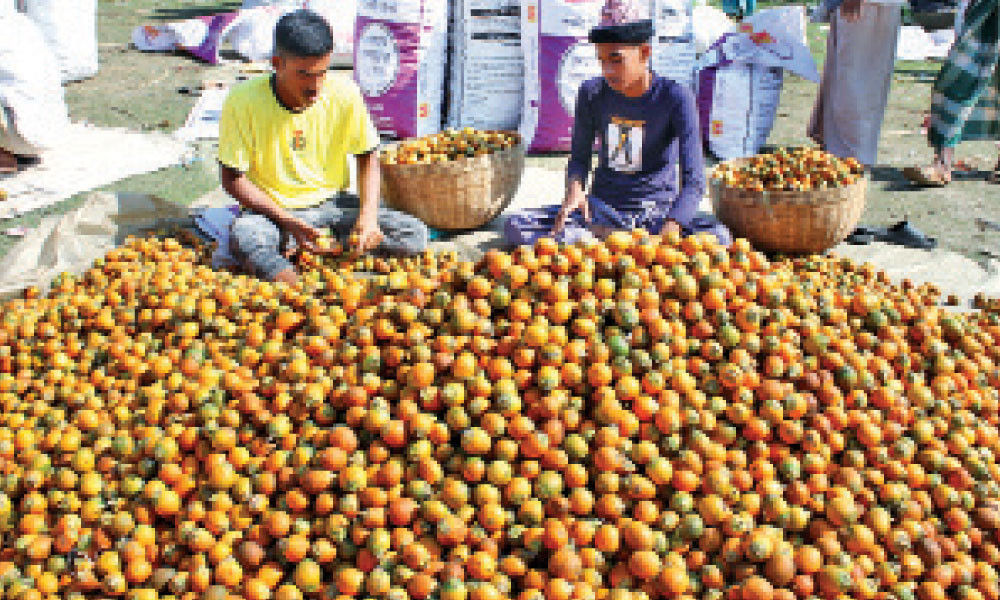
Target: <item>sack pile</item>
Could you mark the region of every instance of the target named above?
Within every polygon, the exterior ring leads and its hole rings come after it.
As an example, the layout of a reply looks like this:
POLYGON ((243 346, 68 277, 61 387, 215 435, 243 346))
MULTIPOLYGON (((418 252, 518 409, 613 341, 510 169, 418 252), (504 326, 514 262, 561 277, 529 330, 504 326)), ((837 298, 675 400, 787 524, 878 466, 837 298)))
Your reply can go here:
MULTIPOLYGON (((605 0, 359 0, 354 71, 379 130, 393 137, 418 137, 438 132, 442 126, 491 130, 518 130, 529 153, 568 151, 570 147, 577 92, 583 82, 602 73, 593 45, 587 41, 589 30, 598 23, 605 0)), ((695 5, 695 0, 649 0, 648 11, 654 25, 652 68, 658 74, 684 84, 697 94, 705 146, 719 158, 728 159, 755 154, 771 132, 786 69, 816 82, 819 76, 804 37, 804 11, 800 6, 764 10, 745 20, 740 30, 716 8, 695 5)))
POLYGON ((181 48, 194 56, 211 64, 217 64, 220 60, 219 52, 227 43, 244 59, 251 61, 263 61, 272 57, 274 42, 274 29, 279 19, 288 12, 302 8, 313 10, 326 19, 333 33, 333 65, 350 65, 353 59, 353 37, 356 0, 245 0, 241 10, 202 16, 191 19, 159 25, 140 26, 133 30, 132 42, 139 50, 162 52, 181 48))

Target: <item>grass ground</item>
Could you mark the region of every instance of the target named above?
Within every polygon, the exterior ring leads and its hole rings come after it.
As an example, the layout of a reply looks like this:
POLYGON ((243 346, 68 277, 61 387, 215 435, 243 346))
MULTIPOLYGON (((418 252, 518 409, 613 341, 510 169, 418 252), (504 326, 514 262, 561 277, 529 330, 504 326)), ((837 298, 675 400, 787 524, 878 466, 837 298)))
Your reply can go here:
MULTIPOLYGON (((930 86, 938 67, 935 63, 901 62, 897 65, 880 147, 880 167, 875 170, 864 221, 873 224, 887 224, 905 218, 939 239, 942 246, 974 257, 991 244, 989 238, 976 230, 975 216, 1000 221, 1000 188, 982 182, 996 160, 997 152, 993 143, 971 143, 960 146, 958 155, 973 168, 945 190, 915 190, 906 185, 899 171, 905 166, 929 161, 931 154, 919 129, 929 105, 930 86)), ((145 130, 173 131, 182 125, 196 99, 178 91, 217 76, 221 67, 207 66, 182 54, 143 54, 128 47, 134 26, 220 12, 238 7, 240 2, 207 2, 196 0, 99 0, 100 73, 90 80, 70 85, 65 89, 72 118, 100 125, 145 130)), ((179 203, 189 203, 218 186, 210 147, 201 152, 203 160, 128 179, 107 186, 106 191, 148 192, 179 203)), ((786 82, 780 110, 770 142, 778 145, 806 143, 805 132, 817 86, 792 76, 786 82)), ((5 223, 6 227, 20 225, 30 227, 49 214, 65 212, 79 205, 83 198, 77 197, 56 207, 5 223)), ((812 51, 820 66, 824 58, 826 33, 822 27, 811 24, 808 35, 812 51)), ((532 165, 559 168, 566 162, 564 157, 529 158, 532 165)), ((0 236, 0 255, 17 240, 0 236)))

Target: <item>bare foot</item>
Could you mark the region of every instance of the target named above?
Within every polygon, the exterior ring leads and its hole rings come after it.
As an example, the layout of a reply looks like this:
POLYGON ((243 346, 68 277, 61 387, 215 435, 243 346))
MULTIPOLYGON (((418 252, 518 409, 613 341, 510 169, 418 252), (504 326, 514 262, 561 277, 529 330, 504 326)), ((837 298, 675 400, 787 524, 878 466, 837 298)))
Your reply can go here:
POLYGON ((945 182, 950 182, 952 178, 952 168, 954 164, 954 148, 943 148, 940 152, 936 153, 934 162, 932 166, 942 177, 945 182))
POLYGON ((11 173, 16 173, 18 170, 18 161, 16 155, 4 149, 0 148, 0 173, 4 174, 11 173))
POLYGON ((909 167, 903 170, 903 174, 909 181, 920 186, 931 187, 941 187, 949 184, 952 179, 953 149, 946 148, 935 154, 934 160, 930 165, 917 167, 909 167))

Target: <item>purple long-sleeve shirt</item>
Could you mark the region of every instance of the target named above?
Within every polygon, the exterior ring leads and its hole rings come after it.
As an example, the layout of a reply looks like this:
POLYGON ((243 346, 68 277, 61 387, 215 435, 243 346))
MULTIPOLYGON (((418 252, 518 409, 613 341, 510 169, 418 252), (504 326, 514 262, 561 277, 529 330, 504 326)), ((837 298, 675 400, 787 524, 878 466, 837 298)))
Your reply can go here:
POLYGON ((692 92, 674 81, 654 75, 650 89, 640 97, 631 98, 614 91, 601 76, 583 83, 578 93, 568 175, 586 184, 591 167, 595 135, 599 141, 599 158, 590 194, 622 212, 647 212, 653 207, 686 228, 697 211, 705 186, 704 162, 695 97, 692 92))

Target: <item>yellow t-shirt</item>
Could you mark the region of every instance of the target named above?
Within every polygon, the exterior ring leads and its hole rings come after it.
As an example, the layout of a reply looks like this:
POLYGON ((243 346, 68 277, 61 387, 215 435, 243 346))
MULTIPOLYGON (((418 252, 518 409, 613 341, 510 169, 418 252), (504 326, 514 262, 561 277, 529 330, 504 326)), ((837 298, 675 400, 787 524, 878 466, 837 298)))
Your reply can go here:
POLYGON ((266 192, 284 209, 299 209, 318 205, 349 186, 348 155, 366 154, 377 147, 379 139, 358 87, 353 81, 342 76, 329 75, 315 103, 301 112, 292 112, 280 103, 274 90, 271 76, 261 76, 234 87, 228 96, 221 115, 218 160, 224 165, 246 174, 249 180, 266 192))

